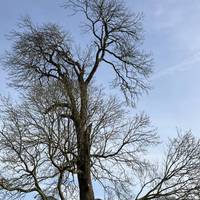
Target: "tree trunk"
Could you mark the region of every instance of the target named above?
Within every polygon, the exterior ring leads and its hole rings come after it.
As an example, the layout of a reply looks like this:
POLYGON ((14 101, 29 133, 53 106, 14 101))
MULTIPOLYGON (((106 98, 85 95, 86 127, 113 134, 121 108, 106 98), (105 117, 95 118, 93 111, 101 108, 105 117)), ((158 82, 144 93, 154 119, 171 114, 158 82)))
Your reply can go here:
POLYGON ((81 173, 78 174, 78 178, 80 194, 80 200, 94 200, 94 195, 92 185, 91 177, 90 173, 90 169, 88 165, 82 163, 82 166, 79 166, 79 170, 81 170, 81 173))
POLYGON ((90 169, 90 131, 88 127, 87 121, 87 107, 88 101, 87 86, 84 82, 80 82, 80 92, 81 104, 79 120, 77 129, 77 133, 78 153, 78 157, 79 157, 77 166, 79 171, 78 175, 78 179, 80 194, 80 200, 94 200, 94 194, 92 184, 90 169))

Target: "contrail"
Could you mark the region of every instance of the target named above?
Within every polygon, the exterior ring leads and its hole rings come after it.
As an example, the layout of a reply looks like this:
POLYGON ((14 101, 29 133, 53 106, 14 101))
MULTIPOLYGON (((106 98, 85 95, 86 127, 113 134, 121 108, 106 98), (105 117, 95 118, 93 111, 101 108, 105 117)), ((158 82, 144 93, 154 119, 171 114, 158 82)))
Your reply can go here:
POLYGON ((172 74, 176 72, 179 72, 187 70, 192 67, 192 64, 194 64, 200 61, 200 51, 197 52, 197 53, 191 56, 190 56, 183 61, 179 63, 165 69, 160 71, 160 72, 155 73, 152 77, 151 80, 155 80, 160 78, 164 76, 166 76, 172 74))

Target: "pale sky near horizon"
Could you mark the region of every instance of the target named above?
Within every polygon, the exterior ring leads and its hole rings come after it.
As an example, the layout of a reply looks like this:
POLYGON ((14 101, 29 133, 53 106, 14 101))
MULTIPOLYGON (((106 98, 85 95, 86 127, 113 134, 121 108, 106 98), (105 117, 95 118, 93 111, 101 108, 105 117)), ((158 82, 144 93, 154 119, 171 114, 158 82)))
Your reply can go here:
MULTIPOLYGON (((200 137, 200 46, 200 0, 126 0, 127 5, 132 11, 144 13, 144 20, 143 25, 145 32, 144 50, 151 53, 155 63, 153 67, 154 73, 151 78, 151 83, 152 89, 147 96, 146 94, 138 101, 137 111, 145 111, 150 117, 153 125, 158 128, 158 133, 163 140, 176 134, 176 127, 186 130, 191 129, 196 136, 200 137)), ((29 15, 35 23, 41 24, 47 22, 54 22, 60 24, 65 30, 69 30, 76 40, 81 40, 85 37, 79 34, 78 29, 75 25, 80 24, 79 18, 75 17, 71 18, 67 15, 67 11, 61 8, 63 0, 59 0, 55 1, 51 0, 0 0, 0 56, 2 56, 4 51, 9 49, 11 42, 6 39, 5 35, 15 28, 21 16, 29 15)), ((7 78, 5 72, 0 68, 0 94, 5 95, 9 90, 6 86, 7 78)), ((106 74, 105 81, 109 78, 106 74)))

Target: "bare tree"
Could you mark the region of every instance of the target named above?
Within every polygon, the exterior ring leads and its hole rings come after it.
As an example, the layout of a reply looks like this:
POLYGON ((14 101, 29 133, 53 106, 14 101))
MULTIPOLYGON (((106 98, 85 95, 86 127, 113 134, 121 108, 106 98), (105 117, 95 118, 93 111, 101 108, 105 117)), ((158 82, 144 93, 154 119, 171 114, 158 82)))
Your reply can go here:
POLYGON ((167 150, 161 170, 156 169, 150 173, 146 180, 143 180, 141 189, 136 198, 138 200, 161 199, 177 199, 182 200, 199 199, 200 189, 200 183, 199 185, 200 177, 200 170, 199 172, 200 164, 200 140, 196 139, 190 131, 183 134, 179 133, 177 137, 173 139, 170 139, 167 150))
POLYGON ((21 105, 13 105, 6 101, 2 110, 2 127, 0 140, 2 168, 0 185, 3 191, 11 192, 14 196, 35 191, 43 200, 47 200, 50 195, 62 199, 77 199, 77 193, 80 200, 94 200, 93 181, 97 181, 103 188, 107 195, 105 198, 130 200, 134 198, 133 187, 138 174, 150 173, 149 179, 144 183, 135 199, 155 199, 163 196, 167 197, 177 196, 183 199, 187 196, 197 195, 198 188, 198 157, 194 152, 199 152, 198 146, 193 150, 194 143, 186 139, 191 137, 183 137, 182 141, 188 141, 183 146, 180 139, 174 140, 166 159, 165 168, 160 174, 151 173, 147 169, 151 167, 146 160, 142 159, 146 148, 156 142, 156 136, 149 126, 149 118, 143 114, 135 116, 131 120, 122 103, 117 102, 115 97, 109 98, 103 97, 102 91, 94 87, 94 78, 98 69, 103 65, 111 68, 115 77, 111 77, 114 87, 119 87, 126 99, 127 103, 134 105, 136 98, 143 92, 148 90, 148 84, 147 79, 151 72, 151 59, 139 49, 142 40, 141 15, 137 14, 131 14, 120 0, 69 0, 65 3, 65 7, 82 14, 85 20, 84 28, 90 36, 90 44, 83 50, 76 51, 70 35, 55 24, 47 24, 40 26, 34 25, 30 19, 25 19, 20 25, 20 31, 13 31, 10 38, 14 40, 11 51, 7 53, 4 64, 8 70, 14 86, 23 89, 24 101, 21 105), (149 190, 145 189, 149 186, 149 190))
MULTIPOLYGON (((93 134, 90 127, 94 124, 89 124, 88 101, 88 88, 98 69, 102 64, 110 66, 113 70, 116 76, 113 82, 113 86, 119 86, 125 95, 127 102, 133 102, 138 95, 148 88, 146 79, 149 75, 151 71, 149 57, 138 49, 141 42, 141 23, 140 16, 129 13, 123 2, 114 0, 96 0, 92 1, 86 0, 77 0, 73 1, 67 1, 65 5, 81 12, 84 16, 88 33, 90 33, 91 41, 88 48, 81 53, 76 52, 69 34, 60 29, 56 24, 48 24, 41 26, 34 26, 29 19, 24 20, 20 25, 22 31, 14 31, 11 37, 14 38, 14 44, 12 49, 7 55, 5 61, 5 65, 9 72, 15 86, 26 88, 39 82, 42 86, 47 85, 52 81, 59 82, 64 94, 64 97, 51 105, 47 110, 59 108, 68 109, 67 117, 74 122, 77 140, 78 157, 77 161, 78 179, 80 191, 80 199, 89 200, 93 200, 94 196, 92 186, 91 168, 95 165, 91 161, 90 153, 92 149, 90 140, 93 134)), ((102 157, 108 158, 117 154, 127 144, 126 137, 125 142, 116 152, 107 153, 108 149, 102 152, 102 157)), ((134 125, 130 125, 130 129, 134 128, 134 125)), ((93 157, 99 158, 95 153, 93 157)))

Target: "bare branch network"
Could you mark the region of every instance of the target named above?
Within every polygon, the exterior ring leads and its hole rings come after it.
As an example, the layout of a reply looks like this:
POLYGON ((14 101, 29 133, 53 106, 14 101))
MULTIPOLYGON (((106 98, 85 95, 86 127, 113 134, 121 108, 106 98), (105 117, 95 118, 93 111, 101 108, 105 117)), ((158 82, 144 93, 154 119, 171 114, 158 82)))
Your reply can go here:
POLYGON ((93 184, 97 184, 102 189, 105 200, 117 199, 122 200, 178 199, 182 200, 189 199, 199 199, 199 173, 200 164, 199 157, 200 153, 199 140, 195 139, 191 133, 179 134, 177 138, 170 140, 163 163, 160 167, 156 167, 144 157, 148 148, 158 143, 158 137, 151 125, 148 117, 144 113, 133 116, 127 109, 127 105, 135 105, 137 97, 149 89, 148 78, 151 73, 151 58, 140 49, 142 37, 141 15, 130 13, 123 2, 118 0, 67 0, 64 7, 82 15, 85 20, 85 29, 90 38, 90 44, 85 48, 77 50, 69 33, 55 24, 34 25, 28 17, 20 23, 20 29, 12 32, 10 37, 13 41, 12 49, 6 53, 3 63, 12 81, 11 85, 22 91, 22 103, 14 103, 5 97, 1 100, 0 162, 0 186, 2 198, 7 199, 23 199, 24 195, 33 192, 39 198, 43 200, 57 199, 64 200, 94 200, 96 196, 93 184), (107 96, 102 89, 95 84, 94 77, 98 78, 97 70, 103 66, 111 68, 113 72, 110 76, 113 86, 119 88, 126 99, 126 103, 119 101, 117 97, 107 96))

